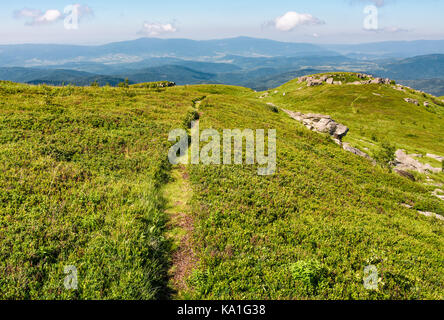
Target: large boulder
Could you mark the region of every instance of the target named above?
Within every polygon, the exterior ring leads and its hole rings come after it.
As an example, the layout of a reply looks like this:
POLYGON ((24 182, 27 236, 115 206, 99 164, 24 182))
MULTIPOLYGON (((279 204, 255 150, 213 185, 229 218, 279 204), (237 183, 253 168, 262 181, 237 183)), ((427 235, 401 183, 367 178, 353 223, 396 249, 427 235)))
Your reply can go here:
POLYGON ((322 133, 326 133, 330 135, 334 138, 340 140, 348 134, 349 128, 333 120, 330 116, 326 115, 318 114, 305 114, 298 112, 294 112, 287 110, 282 110, 285 112, 292 118, 297 121, 302 122, 308 129, 316 131, 322 133))

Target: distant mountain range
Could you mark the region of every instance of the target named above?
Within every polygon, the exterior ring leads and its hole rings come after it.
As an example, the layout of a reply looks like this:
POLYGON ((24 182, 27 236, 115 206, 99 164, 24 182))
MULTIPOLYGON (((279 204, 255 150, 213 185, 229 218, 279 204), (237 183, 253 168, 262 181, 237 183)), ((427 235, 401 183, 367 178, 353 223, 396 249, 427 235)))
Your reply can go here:
POLYGON ((135 83, 167 80, 182 84, 220 83, 250 87, 256 90, 263 90, 278 86, 295 77, 312 73, 328 71, 360 71, 397 80, 416 88, 438 95, 444 95, 444 41, 387 42, 349 45, 317 45, 305 43, 290 43, 243 37, 230 39, 199 41, 180 39, 163 39, 147 38, 98 46, 46 45, 40 44, 8 45, 0 45, 0 79, 35 84, 44 83, 54 85, 70 84, 79 85, 89 85, 93 82, 97 82, 101 85, 109 84, 114 86, 128 78, 131 83, 135 83))
POLYGON ((54 70, 49 69, 31 68, 12 67, 10 68, 0 68, 0 79, 9 81, 26 83, 31 84, 43 84, 54 85, 73 84, 81 86, 87 86, 96 81, 100 85, 104 85, 108 84, 114 86, 126 79, 121 78, 78 71, 58 69, 54 70))

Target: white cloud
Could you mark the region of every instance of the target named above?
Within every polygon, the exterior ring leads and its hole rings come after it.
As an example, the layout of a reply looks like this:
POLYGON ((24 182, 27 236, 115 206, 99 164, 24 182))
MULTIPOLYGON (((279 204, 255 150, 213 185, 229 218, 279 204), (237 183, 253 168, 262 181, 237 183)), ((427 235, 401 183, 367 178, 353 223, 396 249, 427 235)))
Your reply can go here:
POLYGON ((50 23, 54 22, 58 20, 62 17, 62 13, 58 10, 50 9, 52 10, 47 10, 43 15, 36 17, 36 19, 34 21, 35 24, 43 24, 50 23))
MULTIPOLYGON (((44 25, 54 23, 64 19, 65 15, 60 11, 56 9, 51 9, 44 11, 36 9, 25 8, 20 10, 16 10, 14 13, 14 17, 17 19, 26 19, 25 25, 32 26, 40 25, 44 25)), ((94 15, 93 11, 90 7, 86 5, 74 4, 73 6, 76 8, 79 18, 81 18, 94 15)))
POLYGON ((164 34, 173 33, 177 32, 177 28, 173 25, 170 23, 166 24, 156 23, 144 22, 142 28, 138 33, 139 34, 152 37, 157 36, 164 34))
POLYGON ((13 16, 17 19, 23 18, 27 20, 25 24, 28 25, 40 25, 52 23, 57 21, 62 18, 62 14, 59 10, 53 9, 48 10, 44 12, 40 10, 35 9, 23 8, 25 9, 15 11, 13 16))
POLYGON ((275 28, 281 31, 290 31, 295 29, 296 27, 304 25, 318 25, 326 23, 310 14, 306 13, 301 14, 296 12, 290 11, 279 17, 274 20, 274 24, 275 28))

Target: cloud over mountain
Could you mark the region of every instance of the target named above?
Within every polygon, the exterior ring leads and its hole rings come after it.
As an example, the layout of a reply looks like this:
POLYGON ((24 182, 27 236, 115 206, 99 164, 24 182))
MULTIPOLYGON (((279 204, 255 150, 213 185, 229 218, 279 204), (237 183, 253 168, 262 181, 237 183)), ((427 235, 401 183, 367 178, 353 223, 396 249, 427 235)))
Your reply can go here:
POLYGON ((318 25, 325 24, 325 22, 307 13, 301 13, 290 11, 279 17, 274 20, 273 24, 275 28, 281 31, 291 31, 299 26, 308 25, 318 25))
POLYGON ((169 23, 165 24, 159 23, 154 23, 145 21, 143 24, 142 28, 138 33, 138 34, 151 37, 158 36, 164 34, 173 33, 177 32, 177 29, 173 24, 169 23))

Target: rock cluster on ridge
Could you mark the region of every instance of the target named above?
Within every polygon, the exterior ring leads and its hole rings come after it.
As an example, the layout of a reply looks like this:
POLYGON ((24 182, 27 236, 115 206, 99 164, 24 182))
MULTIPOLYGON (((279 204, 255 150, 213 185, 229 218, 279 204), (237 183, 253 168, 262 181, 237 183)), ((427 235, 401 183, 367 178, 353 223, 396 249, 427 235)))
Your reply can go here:
MULTIPOLYGON (((324 75, 304 76, 298 78, 298 83, 307 82, 307 87, 318 86, 324 84, 340 85, 344 84, 340 81, 334 81, 333 75, 324 75)), ((391 80, 387 78, 375 78, 370 75, 359 73, 355 75, 363 81, 357 81, 349 83, 353 85, 376 84, 391 84, 391 80)))

